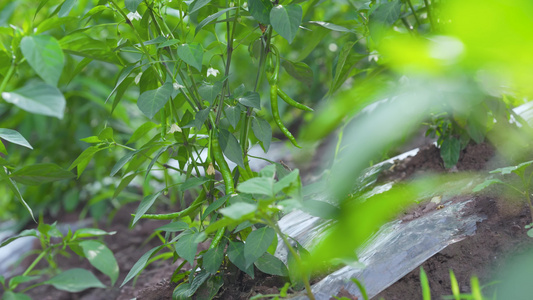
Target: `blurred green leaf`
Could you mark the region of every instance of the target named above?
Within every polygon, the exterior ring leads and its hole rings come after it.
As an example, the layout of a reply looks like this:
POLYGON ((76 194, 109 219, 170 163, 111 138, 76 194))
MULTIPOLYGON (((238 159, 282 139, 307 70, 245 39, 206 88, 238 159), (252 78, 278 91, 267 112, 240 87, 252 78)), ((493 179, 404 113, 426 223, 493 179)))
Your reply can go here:
POLYGON ((255 263, 255 266, 261 271, 267 274, 278 276, 288 276, 288 272, 287 268, 283 262, 278 258, 267 252, 266 252, 260 257, 259 257, 255 263))
POLYGON ((225 13, 231 10, 235 9, 235 7, 231 7, 219 11, 216 13, 209 16, 203 20, 199 23, 195 30, 195 37, 198 33, 202 28, 218 18, 225 13))
POLYGON ((0 128, 0 138, 1 138, 9 142, 29 148, 29 149, 33 149, 31 145, 29 143, 21 134, 14 130, 4 128, 0 128))
POLYGON ((74 178, 75 176, 73 173, 62 168, 55 164, 49 163, 44 163, 40 164, 37 164, 26 166, 10 174, 10 177, 17 182, 22 184, 29 185, 41 185, 39 184, 50 182, 67 179, 74 178))
POLYGON ((119 272, 119 267, 115 258, 111 250, 101 242, 94 240, 87 240, 79 243, 79 245, 83 250, 85 256, 94 267, 106 275, 111 278, 111 285, 113 286, 118 278, 119 272))
POLYGON ((302 62, 294 62, 285 59, 281 64, 287 72, 290 75, 294 78, 307 85, 307 86, 311 86, 313 82, 313 72, 311 68, 306 64, 302 62))
POLYGON ((294 39, 301 23, 303 12, 301 7, 297 4, 290 4, 285 6, 281 5, 278 5, 272 8, 270 12, 270 22, 274 30, 277 32, 291 44, 294 39))
POLYGON ((56 289, 63 290, 69 292, 79 292, 89 288, 105 288, 105 285, 100 282, 92 273, 84 269, 79 268, 75 268, 63 272, 44 282, 44 284, 48 284, 53 285, 56 289))
POLYGON ((228 246, 227 255, 230 261, 241 270, 249 275, 253 280, 254 276, 254 271, 253 264, 247 265, 244 255, 244 248, 245 246, 243 242, 237 241, 230 241, 228 246))
POLYGON ((443 160, 445 168, 450 168, 456 165, 458 161, 460 156, 461 146, 460 140, 453 137, 449 135, 442 143, 440 150, 440 154, 443 160))
POLYGON ((211 2, 211 0, 194 0, 189 6, 189 14, 191 14, 195 12, 201 8, 205 6, 211 2))
POLYGON ((58 81, 61 75, 64 65, 64 57, 63 52, 59 43, 54 37, 46 35, 36 35, 32 36, 25 36, 21 41, 20 45, 22 53, 30 65, 35 71, 44 81, 53 86, 57 86, 58 81))
POLYGON ((260 257, 264 254, 277 236, 274 229, 266 226, 255 230, 250 233, 247 238, 244 247, 244 255, 246 263, 246 267, 252 265, 260 257))
POLYGON ((146 266, 148 262, 148 261, 152 255, 160 250, 165 246, 163 244, 162 246, 158 246, 153 248, 144 254, 139 259, 134 265, 126 276, 123 282, 120 286, 121 287, 125 285, 127 283, 142 271, 146 266))
POLYGON ((250 214, 254 213, 257 209, 257 205, 244 202, 238 202, 219 210, 220 213, 234 220, 238 220, 247 215, 250 214))
POLYGON ((241 183, 237 186, 237 190, 244 193, 255 194, 260 194, 268 196, 273 196, 274 181, 272 178, 260 177, 256 177, 247 180, 241 183))
POLYGON ((270 25, 270 12, 273 6, 272 2, 269 0, 249 0, 248 2, 249 10, 250 14, 259 22, 265 25, 270 25))
POLYGON ((2 95, 5 101, 11 103, 24 110, 32 113, 55 117, 59 119, 63 118, 66 102, 64 96, 56 87, 43 83, 34 83, 10 92, 3 92, 2 95))

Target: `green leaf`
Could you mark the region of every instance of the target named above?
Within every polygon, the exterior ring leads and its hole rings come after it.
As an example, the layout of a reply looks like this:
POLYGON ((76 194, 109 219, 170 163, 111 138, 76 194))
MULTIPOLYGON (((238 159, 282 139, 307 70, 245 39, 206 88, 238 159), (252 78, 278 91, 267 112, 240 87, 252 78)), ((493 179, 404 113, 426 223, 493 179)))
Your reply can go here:
POLYGON ((138 149, 137 151, 133 151, 128 153, 119 160, 113 167, 110 173, 110 176, 113 176, 126 164, 140 151, 138 149))
POLYGON ((133 180, 140 172, 135 172, 137 173, 130 174, 123 178, 122 179, 119 184, 116 188, 113 195, 113 199, 115 199, 133 180))
POLYGON ((22 293, 15 293, 11 291, 6 291, 3 295, 3 300, 32 300, 32 298, 22 293))
MULTIPOLYGON (((276 194, 285 188, 290 186, 290 185, 294 183, 298 183, 299 175, 299 171, 300 170, 296 169, 284 176, 277 182, 275 183, 273 188, 274 192, 274 196, 276 194)), ((280 177, 279 174, 278 177, 280 177)))
POLYGON ((443 160, 445 168, 450 168, 457 164, 460 156, 461 146, 460 140, 450 136, 445 139, 444 140, 441 145, 440 152, 441 157, 443 160))
POLYGON ((420 267, 420 281, 422 289, 422 294, 423 300, 431 300, 431 293, 428 279, 426 273, 423 268, 424 267, 420 267))
POLYGON ((201 97, 212 105, 216 97, 221 93, 223 86, 222 81, 218 81, 213 84, 203 84, 203 85, 199 87, 198 91, 201 97))
POLYGON ((156 127, 156 126, 157 125, 150 121, 147 122, 137 128, 134 132, 130 138, 126 143, 127 144, 135 143, 137 141, 145 135, 151 130, 156 127))
POLYGON ((256 137, 261 143, 261 145, 265 153, 267 153, 269 149, 271 143, 272 137, 272 128, 269 123, 265 120, 257 116, 252 119, 252 128, 253 132, 256 137))
POLYGON ((216 247, 208 250, 203 256, 203 266, 205 270, 213 274, 216 274, 222 263, 224 256, 225 243, 221 243, 216 247))
POLYGON ((101 143, 102 141, 97 137, 99 136, 92 136, 85 138, 79 140, 87 143, 93 143, 93 144, 97 143, 101 143))
POLYGON ((237 190, 244 193, 255 194, 260 194, 268 196, 273 196, 274 179, 265 177, 256 177, 247 180, 241 183, 237 186, 237 190))
POLYGON ((475 187, 473 188, 472 192, 478 192, 493 184, 499 183, 500 184, 504 184, 504 182, 498 179, 488 179, 490 180, 485 180, 483 183, 479 184, 475 187))
POLYGON ((79 292, 89 288, 105 288, 105 286, 90 272, 84 269, 79 268, 75 268, 63 272, 47 281, 42 283, 47 284, 53 285, 56 289, 63 290, 69 292, 79 292))
POLYGON ((135 65, 129 65, 121 70, 118 76, 117 81, 115 84, 115 86, 111 92, 106 99, 105 102, 106 103, 115 92, 116 91, 117 91, 124 81, 131 73, 135 68, 135 65))
POLYGON ((162 43, 157 46, 158 50, 160 48, 168 47, 179 43, 180 41, 176 39, 172 39, 168 40, 162 43))
POLYGON ((249 0, 248 2, 249 10, 250 14, 259 22, 265 25, 270 25, 270 12, 273 6, 272 2, 269 0, 249 0))
POLYGON ((0 138, 1 138, 9 142, 29 148, 29 149, 33 149, 32 147, 29 143, 21 134, 14 130, 2 128, 0 128, 0 138))
POLYGON ((249 92, 251 91, 247 92, 243 95, 244 96, 238 98, 239 103, 243 104, 244 106, 251 107, 256 109, 261 110, 260 101, 260 97, 259 93, 255 92, 249 92))
POLYGON ((18 275, 20 276, 15 276, 10 279, 9 282, 9 287, 12 289, 16 288, 19 284, 36 280, 40 278, 40 276, 30 276, 18 275))
POLYGON ((311 21, 308 23, 313 24, 314 24, 322 27, 333 31, 344 32, 353 32, 355 31, 345 28, 345 27, 330 23, 319 21, 311 21))
POLYGON ((182 221, 176 221, 165 225, 161 226, 154 230, 154 231, 158 231, 177 232, 187 230, 189 227, 190 226, 186 223, 182 221))
MULTIPOLYGON (((0 153, 2 153, 6 155, 8 154, 8 153, 3 143, 0 138, 0 153)), ((2 165, 6 165, 7 164, 5 160, 0 156, 2 165)))
POLYGON ((235 163, 239 166, 244 169, 244 164, 242 152, 241 148, 236 138, 228 131, 222 128, 219 133, 219 142, 224 154, 227 158, 235 163))
POLYGON ((332 94, 339 89, 342 85, 353 73, 354 69, 357 71, 356 67, 356 63, 366 56, 357 53, 353 48, 357 42, 349 42, 344 45, 339 53, 337 63, 334 68, 334 78, 331 85, 330 90, 327 94, 332 94))
POLYGON ((240 118, 241 110, 239 106, 227 106, 224 110, 226 117, 226 118, 230 124, 233 128, 236 128, 240 120, 240 118))
POLYGON ((75 177, 73 173, 62 168, 55 164, 49 163, 44 163, 42 164, 36 164, 24 167, 10 174, 10 177, 17 182, 22 184, 29 185, 40 185, 40 184, 59 180, 68 179, 75 177))
POLYGON ((150 90, 143 93, 140 96, 137 103, 138 108, 149 118, 152 119, 157 112, 165 106, 169 99, 172 93, 173 88, 171 83, 165 83, 164 85, 154 90, 150 90))
POLYGON ((234 220, 238 220, 247 215, 254 213, 257 209, 257 205, 244 202, 238 202, 219 210, 220 213, 234 220))
POLYGON ((280 5, 273 7, 270 13, 270 21, 273 28, 278 33, 290 43, 293 41, 297 31, 301 23, 303 13, 302 9, 299 5, 295 4, 291 4, 284 6, 280 5))
POLYGON ((176 251, 178 255, 188 261, 193 266, 195 255, 196 257, 198 243, 196 240, 197 234, 191 231, 190 233, 185 234, 178 240, 174 246, 176 251))
POLYGON ((314 78, 312 69, 306 64, 302 62, 294 62, 285 59, 281 64, 287 72, 290 75, 294 78, 308 86, 311 86, 314 78))
POLYGON ((107 141, 112 142, 114 141, 113 134, 113 129, 110 127, 106 127, 99 133, 98 138, 103 141, 107 141))
POLYGON ((26 36, 21 39, 20 46, 21 50, 24 56, 30 65, 34 70, 44 81, 53 86, 57 86, 58 81, 61 75, 64 65, 64 54, 58 41, 54 37, 46 35, 35 35, 31 36, 26 36))
POLYGON ((90 161, 94 155, 96 153, 107 148, 102 148, 96 145, 86 148, 71 165, 68 169, 69 171, 73 169, 75 167, 77 167, 77 171, 78 175, 76 176, 79 178, 90 161))
POLYGON ((533 159, 532 161, 528 161, 515 166, 512 166, 501 168, 496 169, 490 172, 492 174, 496 173, 500 173, 503 175, 509 174, 512 172, 516 173, 517 175, 524 171, 525 168, 532 164, 533 164, 533 159))
POLYGON ((177 51, 178 57, 184 61, 184 62, 200 71, 202 70, 203 49, 201 45, 197 43, 193 43, 189 44, 185 44, 178 46, 177 51))
POLYGON ((244 257, 246 262, 246 266, 250 266, 260 257, 264 254, 277 236, 274 229, 266 226, 253 231, 248 235, 244 248, 244 257))
POLYGON ((77 0, 66 0, 62 3, 60 11, 58 12, 58 16, 61 17, 67 17, 71 10, 74 6, 76 4, 77 0))
POLYGON ((227 200, 232 196, 230 195, 226 195, 218 199, 209 205, 204 212, 203 216, 202 217, 202 221, 214 211, 219 208, 224 204, 225 204, 227 200))
POLYGON ((205 6, 211 2, 211 0, 194 0, 189 6, 189 15, 195 12, 201 8, 205 6))
POLYGON ((2 95, 5 101, 11 103, 24 110, 33 113, 42 115, 55 117, 59 119, 63 118, 66 102, 64 96, 56 87, 43 83, 32 83, 34 84, 29 84, 19 89, 9 92, 3 92, 2 95))
POLYGON ((198 131, 200 131, 205 122, 209 116, 209 113, 211 109, 212 108, 208 107, 204 109, 197 112, 194 119, 194 127, 197 128, 198 131))
POLYGON ((323 219, 333 219, 337 218, 340 214, 340 209, 333 205, 323 201, 311 200, 312 199, 303 201, 302 210, 305 212, 313 216, 319 217, 323 219))
POLYGON ((144 0, 125 0, 125 7, 131 12, 136 12, 138 5, 144 0))
POLYGON ((179 187, 179 191, 184 192, 192 188, 197 187, 204 184, 205 183, 210 181, 212 180, 206 177, 191 177, 184 181, 179 187))
POLYGON ((281 260, 267 252, 266 252, 254 263, 257 268, 261 271, 268 274, 278 276, 288 276, 288 271, 286 266, 281 260))
POLYGON ((143 270, 146 266, 148 262, 148 261, 152 255, 160 250, 165 246, 161 245, 154 248, 153 248, 144 254, 142 256, 134 265, 129 272, 123 282, 120 286, 121 287, 123 286, 143 270))
POLYGON ((135 213, 135 216, 132 222, 131 226, 135 225, 136 223, 146 212, 153 204, 157 198, 161 193, 161 191, 154 194, 144 197, 140 204, 139 205, 135 213))
POLYGON ((101 236, 112 235, 116 234, 116 231, 113 231, 109 232, 96 228, 82 228, 75 231, 73 239, 79 238, 96 237, 101 236))
POLYGON ((26 202, 23 198, 21 193, 14 181, 10 178, 9 178, 5 167, 1 166, 3 167, 0 167, 0 182, 6 179, 8 186, 15 195, 23 205, 30 214, 33 220, 36 222, 31 208, 26 202))
POLYGON ((203 20, 199 23, 195 30, 195 36, 202 28, 218 18, 225 13, 236 8, 237 7, 231 7, 219 11, 216 13, 209 16, 203 20))
POLYGON ((244 253, 244 247, 245 247, 244 243, 237 241, 230 241, 228 246, 227 255, 230 261, 241 270, 249 275, 253 280, 254 276, 254 271, 253 264, 247 265, 245 260, 244 253))
POLYGON ((218 292, 223 285, 224 281, 221 276, 211 276, 198 290, 195 294, 196 300, 210 300, 214 298, 218 293, 218 292))
POLYGON ((94 267, 106 275, 111 279, 111 285, 114 285, 118 278, 119 272, 119 267, 115 258, 111 250, 101 242, 94 240, 87 240, 79 243, 79 245, 83 250, 85 256, 94 267))
POLYGON ((24 237, 32 236, 34 237, 38 237, 38 234, 36 230, 34 229, 26 229, 17 235, 9 238, 5 240, 0 244, 0 248, 5 246, 18 239, 24 237))

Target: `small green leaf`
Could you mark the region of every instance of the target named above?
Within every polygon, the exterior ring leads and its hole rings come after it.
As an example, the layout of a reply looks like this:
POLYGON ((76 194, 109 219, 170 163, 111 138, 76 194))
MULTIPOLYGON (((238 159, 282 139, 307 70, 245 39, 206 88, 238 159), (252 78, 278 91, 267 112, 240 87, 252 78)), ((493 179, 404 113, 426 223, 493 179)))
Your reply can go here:
POLYGON ((253 132, 256 137, 261 143, 261 145, 265 153, 267 153, 269 149, 271 143, 272 137, 272 128, 269 123, 265 120, 257 116, 252 119, 252 128, 253 132))
POLYGON ((248 235, 244 248, 244 255, 246 263, 246 266, 250 266, 260 257, 264 254, 277 236, 274 229, 266 226, 253 231, 248 235))
POLYGON ((218 81, 213 84, 203 84, 203 85, 199 87, 198 91, 201 97, 212 105, 216 97, 221 93, 223 86, 222 81, 218 81))
POLYGON ((227 106, 224 110, 226 117, 226 118, 230 124, 233 128, 236 128, 240 120, 240 118, 241 110, 239 106, 227 106))
POLYGON ((237 241, 230 241, 228 246, 227 255, 230 261, 241 270, 249 275, 253 280, 254 276, 254 271, 253 264, 247 265, 245 260, 244 253, 244 247, 245 247, 244 243, 237 241))
POLYGON ((6 179, 8 186, 10 189, 15 195, 23 205, 30 214, 33 220, 36 222, 31 208, 26 202, 23 198, 21 193, 14 181, 10 178, 9 178, 5 167, 1 166, 3 167, 0 167, 0 182, 6 179))
POLYGON ((65 179, 69 179, 75 177, 73 173, 62 168, 55 164, 49 163, 45 163, 41 164, 36 164, 24 167, 10 174, 10 177, 17 182, 22 184, 29 185, 39 185, 43 183, 51 182, 65 179))
POLYGON ((341 26, 335 24, 319 21, 310 21, 309 23, 317 25, 322 27, 333 31, 344 32, 352 32, 354 31, 341 26))
POLYGON ((22 293, 15 293, 11 291, 6 291, 3 295, 3 300, 32 300, 32 298, 22 293))
POLYGON ((187 230, 189 227, 190 226, 186 223, 182 221, 176 221, 165 225, 161 226, 154 230, 154 231, 158 231, 177 232, 187 230))
POLYGON ((21 39, 20 46, 21 50, 24 56, 30 65, 35 71, 44 81, 53 86, 57 86, 58 81, 61 75, 64 65, 64 54, 58 41, 54 37, 46 35, 36 35, 32 36, 26 36, 21 39))
POLYGON ((501 180, 497 179, 488 179, 490 180, 486 180, 482 183, 477 185, 472 191, 473 192, 478 192, 493 184, 497 183, 504 184, 501 180))
POLYGON ((68 169, 69 171, 76 167, 77 167, 78 178, 79 178, 90 161, 94 155, 96 153, 104 149, 106 149, 95 145, 87 148, 78 157, 71 165, 68 169))
POLYGON ((238 98, 239 103, 243 104, 244 106, 251 107, 256 109, 261 110, 260 101, 260 97, 259 93, 255 92, 249 92, 251 91, 247 92, 243 95, 244 96, 238 98))
POLYGON ((126 164, 140 151, 138 149, 137 151, 133 151, 128 153, 119 160, 113 167, 110 173, 110 176, 113 176, 126 164))
POLYGON ((102 141, 97 137, 99 136, 92 136, 85 138, 79 140, 87 143, 93 143, 93 144, 97 143, 101 143, 102 141))
POLYGON ((110 235, 115 235, 116 231, 109 232, 96 228, 82 228, 75 231, 73 239, 80 238, 94 237, 110 235))
POLYGON ((195 255, 196 257, 198 243, 196 240, 197 234, 192 231, 186 234, 185 234, 178 240, 174 246, 176 251, 178 255, 188 261, 193 266, 195 255))
POLYGON ((28 112, 42 115, 55 117, 59 119, 63 118, 66 102, 64 96, 56 87, 43 83, 32 83, 34 84, 29 84, 19 89, 9 92, 3 92, 2 95, 5 101, 11 103, 28 112))
POLYGON ((98 138, 103 141, 107 141, 112 142, 114 141, 113 134, 113 129, 110 127, 106 127, 99 133, 98 138))
POLYGON ((431 295, 429 283, 426 273, 422 267, 420 267, 420 279, 422 290, 422 294, 423 300, 431 300, 431 295))
POLYGON ((248 2, 250 14, 259 22, 265 25, 270 25, 270 12, 273 6, 272 2, 269 0, 249 0, 248 2))
POLYGON ((63 17, 68 16, 71 10, 74 6, 76 4, 77 0, 65 0, 61 6, 61 8, 58 14, 59 17, 63 17))
POLYGON ((293 41, 297 31, 301 23, 303 12, 301 6, 294 4, 290 4, 285 6, 279 5, 273 7, 270 13, 270 21, 273 28, 278 33, 290 43, 293 41))
POLYGON ((105 288, 105 286, 90 272, 84 269, 79 268, 75 268, 63 272, 48 280, 43 283, 53 285, 56 289, 63 290, 69 292, 79 292, 84 290, 88 288, 105 288))
POLYGON ((195 68, 199 71, 203 70, 202 69, 203 50, 201 45, 197 43, 192 43, 190 44, 185 44, 178 46, 177 53, 179 58, 189 65, 195 68))
POLYGON ((225 243, 221 243, 216 247, 208 250, 203 256, 203 266, 205 270, 213 274, 215 274, 221 266, 224 256, 225 243))
POLYGON ((227 200, 232 196, 230 195, 226 195, 218 199, 209 205, 204 212, 203 217, 202 215, 202 220, 206 218, 208 216, 214 211, 219 208, 224 204, 225 204, 227 200))
POLYGON ((117 78, 117 80, 113 89, 106 99, 105 102, 106 103, 116 91, 117 91, 124 81, 131 73, 135 68, 135 65, 130 65, 125 67, 120 71, 120 72, 117 78))
POLYGON ((300 170, 296 169, 284 176, 277 182, 274 185, 274 194, 276 194, 285 188, 290 186, 290 185, 294 183, 298 183, 299 175, 299 171, 300 170))
POLYGON ((153 204, 157 198, 161 193, 161 191, 154 194, 144 197, 143 199, 139 205, 135 213, 135 216, 132 222, 131 226, 135 225, 136 223, 146 212, 153 204))
POLYGON ((268 196, 273 196, 274 181, 272 178, 260 177, 256 177, 247 180, 247 181, 241 183, 237 186, 237 190, 244 193, 255 194, 260 194, 268 196))
POLYGON ((218 11, 218 12, 207 17, 199 23, 195 30, 195 37, 202 28, 218 18, 225 13, 231 10, 236 9, 236 7, 231 7, 218 11))
POLYGON ((257 268, 261 271, 268 274, 278 276, 288 276, 288 272, 287 268, 283 262, 279 259, 271 254, 266 252, 254 263, 257 268))
POLYGON ((9 238, 5 240, 0 244, 0 248, 5 246, 18 239, 24 237, 32 236, 34 237, 38 237, 37 232, 35 229, 28 229, 24 230, 19 234, 15 236, 9 238))
POLYGON ((138 108, 149 118, 152 119, 157 112, 165 106, 169 99, 172 93, 173 89, 172 84, 167 82, 162 86, 154 90, 150 90, 143 93, 140 96, 137 103, 138 108))
POLYGON ((241 148, 235 136, 225 129, 221 129, 219 133, 219 142, 224 154, 227 158, 235 163, 239 166, 244 169, 244 162, 241 148))
POLYGON ((461 146, 460 140, 450 136, 445 139, 442 143, 440 150, 440 155, 443 160, 445 168, 450 168, 456 165, 458 161, 460 156, 461 146))
POLYGON ((1 138, 9 142, 29 148, 29 149, 33 149, 32 147, 29 143, 21 134, 14 130, 2 128, 0 128, 0 138, 1 138))
POLYGON ((257 209, 257 205, 244 202, 239 202, 219 210, 220 213, 234 220, 238 220, 247 215, 254 213, 257 209))
POLYGON ((114 285, 118 278, 119 272, 119 268, 116 260, 111 250, 101 242, 94 240, 87 240, 79 243, 79 245, 83 250, 85 256, 94 267, 106 275, 111 279, 111 285, 114 285))
POLYGON ((121 287, 123 286, 143 270, 146 266, 148 262, 148 261, 152 255, 160 250, 165 246, 161 245, 154 248, 153 248, 144 254, 142 256, 134 265, 129 272, 123 282, 120 286, 121 287))
POLYGON ((314 78, 312 69, 306 64, 302 62, 293 62, 285 59, 281 64, 287 72, 290 75, 294 78, 308 86, 311 86, 314 78))
POLYGON ((148 121, 136 129, 130 138, 126 143, 127 144, 135 143, 136 142, 141 138, 146 135, 149 131, 156 127, 156 126, 157 125, 150 121, 148 121))

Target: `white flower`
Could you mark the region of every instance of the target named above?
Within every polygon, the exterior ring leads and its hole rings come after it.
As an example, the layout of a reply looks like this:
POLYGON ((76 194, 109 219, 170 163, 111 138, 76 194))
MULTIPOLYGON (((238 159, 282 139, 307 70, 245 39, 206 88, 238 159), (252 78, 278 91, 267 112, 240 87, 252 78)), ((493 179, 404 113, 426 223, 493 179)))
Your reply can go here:
POLYGON ((207 175, 214 175, 215 173, 215 169, 213 163, 211 162, 208 167, 207 170, 207 175))
POLYGON ((172 124, 170 128, 167 133, 170 134, 176 132, 182 132, 182 129, 176 124, 172 124))
POLYGON ((207 77, 211 76, 211 75, 215 77, 220 73, 220 71, 216 69, 210 67, 209 69, 208 67, 207 73, 207 77))
POLYGON ((131 20, 141 20, 142 18, 140 14, 136 11, 135 12, 131 13, 133 12, 128 13, 127 18, 131 20))
POLYGON ((176 90, 184 88, 184 86, 179 84, 180 83, 175 82, 174 84, 173 82, 173 86, 174 90, 176 90))
POLYGON ((139 82, 143 73, 142 72, 138 72, 140 73, 135 77, 134 81, 136 85, 140 83, 139 82))

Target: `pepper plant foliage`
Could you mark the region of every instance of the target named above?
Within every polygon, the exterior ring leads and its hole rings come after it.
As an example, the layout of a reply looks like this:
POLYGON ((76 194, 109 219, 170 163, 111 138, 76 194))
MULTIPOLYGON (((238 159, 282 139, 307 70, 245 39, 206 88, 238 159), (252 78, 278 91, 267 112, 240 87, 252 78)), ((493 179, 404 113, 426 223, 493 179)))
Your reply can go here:
MULTIPOLYGON (((88 210, 95 216, 101 216, 101 210, 93 209, 107 197, 116 207, 122 197, 135 198, 127 188, 133 181, 142 183, 144 195, 132 217, 132 227, 141 219, 169 220, 168 224, 156 230, 165 244, 148 251, 135 265, 121 285, 135 278, 157 252, 168 251, 166 257, 182 258, 200 272, 177 270, 172 279, 181 283, 174 292, 174 298, 190 297, 200 289, 209 289, 208 294, 214 295, 222 284, 222 276, 230 263, 253 277, 255 267, 266 273, 290 277, 310 291, 307 277, 289 271, 284 263, 272 255, 280 236, 290 249, 290 260, 299 264, 304 249, 292 247, 277 225, 279 214, 284 208, 301 206, 301 184, 298 170, 289 170, 280 164, 272 163, 257 173, 250 168, 248 150, 257 143, 267 153, 273 139, 273 124, 277 126, 281 135, 297 147, 298 141, 285 125, 284 112, 289 105, 303 111, 313 111, 310 107, 294 100, 288 95, 297 89, 287 84, 288 74, 302 86, 310 86, 314 79, 313 70, 303 61, 321 40, 300 44, 315 33, 324 38, 331 31, 356 39, 354 32, 341 26, 313 19, 318 1, 272 1, 266 0, 234 1, 203 0, 187 1, 146 0, 54 1, 42 0, 37 7, 23 1, 11 1, 3 5, 0 17, 0 69, 2 76, 0 91, 9 120, 0 131, 0 152, 8 156, 0 158, 0 178, 33 217, 32 209, 22 196, 32 190, 27 187, 58 180, 64 190, 81 188, 64 182, 75 177, 81 182, 90 182, 83 174, 88 172, 97 179, 108 177, 116 186, 104 192, 93 191, 88 210), (46 131, 46 126, 24 128, 22 118, 37 119, 34 124, 53 124, 50 129, 75 127, 67 136, 80 140, 72 151, 80 154, 72 159, 68 169, 52 163, 68 160, 67 155, 58 158, 8 152, 15 145, 33 149, 27 139, 35 130, 46 131), (175 203, 181 199, 181 210, 158 214, 151 214, 158 201, 175 203), (107 91, 108 82, 100 83, 90 77, 115 77, 112 89, 107 91), (12 16, 25 7, 32 12, 17 23, 12 16), (198 243, 210 241, 209 250, 198 252, 198 243), (70 119, 71 115, 95 128, 97 132, 70 119), (278 105, 278 97, 288 104, 278 105)), ((354 70, 345 64, 349 52, 344 51, 342 61, 338 62, 331 92, 339 88, 354 70)))

